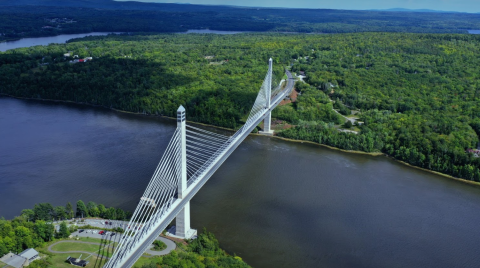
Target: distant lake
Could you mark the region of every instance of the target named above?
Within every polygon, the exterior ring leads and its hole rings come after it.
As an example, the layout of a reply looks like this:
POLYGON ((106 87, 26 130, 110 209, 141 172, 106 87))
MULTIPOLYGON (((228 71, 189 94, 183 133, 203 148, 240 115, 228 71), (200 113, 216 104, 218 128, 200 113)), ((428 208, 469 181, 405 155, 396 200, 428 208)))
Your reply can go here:
POLYGON ((468 30, 468 33, 473 34, 480 34, 480 30, 468 30))
MULTIPOLYGON (((18 48, 35 46, 40 45, 48 45, 52 43, 64 43, 69 40, 75 38, 80 38, 88 36, 99 36, 111 34, 111 32, 90 32, 92 33, 74 34, 69 34, 54 36, 47 37, 25 38, 16 41, 2 42, 0 44, 0 51, 4 52, 10 49, 14 49, 18 48)), ((119 32, 114 32, 117 34, 119 32)))

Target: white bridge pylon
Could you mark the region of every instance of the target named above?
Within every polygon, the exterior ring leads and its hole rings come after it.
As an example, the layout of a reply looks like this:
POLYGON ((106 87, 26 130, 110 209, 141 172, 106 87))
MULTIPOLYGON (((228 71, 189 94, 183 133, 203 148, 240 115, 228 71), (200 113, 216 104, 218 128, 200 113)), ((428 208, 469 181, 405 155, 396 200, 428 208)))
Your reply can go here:
POLYGON ((190 229, 190 201, 193 197, 228 157, 259 123, 264 120, 264 133, 271 133, 270 126, 271 111, 288 95, 293 88, 293 80, 289 72, 286 72, 289 78, 285 89, 280 85, 272 91, 272 59, 270 59, 268 72, 245 124, 233 136, 225 136, 192 126, 186 124, 186 111, 182 105, 177 111, 177 127, 137 207, 132 216, 127 229, 116 247, 112 256, 104 267, 110 268, 125 267, 131 267, 176 216, 176 235, 185 238, 190 238, 197 231, 190 229))

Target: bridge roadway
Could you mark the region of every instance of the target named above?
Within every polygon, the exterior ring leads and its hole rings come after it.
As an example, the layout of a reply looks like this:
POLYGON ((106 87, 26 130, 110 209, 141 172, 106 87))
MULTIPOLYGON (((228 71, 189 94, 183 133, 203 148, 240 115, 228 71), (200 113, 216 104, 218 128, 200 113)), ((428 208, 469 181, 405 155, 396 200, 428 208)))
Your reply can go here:
POLYGON ((186 196, 182 199, 174 199, 167 212, 161 216, 161 217, 153 227, 153 231, 147 233, 148 237, 141 243, 137 245, 132 249, 133 253, 126 258, 121 260, 121 263, 117 263, 112 266, 108 264, 106 267, 118 267, 127 268, 132 267, 145 251, 177 215, 185 205, 186 203, 190 201, 201 188, 216 171, 229 156, 252 131, 265 117, 270 112, 287 96, 291 93, 294 85, 294 79, 289 71, 286 71, 287 77, 287 85, 282 92, 273 97, 270 109, 266 109, 262 115, 255 121, 248 126, 246 130, 232 140, 220 154, 216 158, 203 176, 198 178, 188 187, 186 196))

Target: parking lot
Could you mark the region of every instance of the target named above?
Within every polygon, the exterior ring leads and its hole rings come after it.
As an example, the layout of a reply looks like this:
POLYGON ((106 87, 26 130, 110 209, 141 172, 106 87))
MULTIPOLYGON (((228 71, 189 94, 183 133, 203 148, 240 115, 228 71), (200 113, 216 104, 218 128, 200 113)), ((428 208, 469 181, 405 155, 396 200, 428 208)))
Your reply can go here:
POLYGON ((82 237, 86 237, 102 239, 111 240, 115 241, 119 240, 122 234, 120 234, 106 230, 105 230, 103 235, 98 232, 103 231, 101 230, 93 230, 85 229, 87 230, 81 229, 78 230, 78 231, 71 233, 72 237, 77 237, 75 236, 82 237), (84 230, 81 232, 79 231, 84 230), (111 234, 114 233, 114 235, 111 234))
MULTIPOLYGON (((128 221, 110 220, 106 220, 102 219, 100 220, 90 219, 86 219, 83 224, 84 225, 90 225, 96 227, 108 229, 111 229, 119 227, 125 230, 126 229, 128 225, 128 221)), ((81 227, 82 223, 79 223, 78 226, 81 227)))

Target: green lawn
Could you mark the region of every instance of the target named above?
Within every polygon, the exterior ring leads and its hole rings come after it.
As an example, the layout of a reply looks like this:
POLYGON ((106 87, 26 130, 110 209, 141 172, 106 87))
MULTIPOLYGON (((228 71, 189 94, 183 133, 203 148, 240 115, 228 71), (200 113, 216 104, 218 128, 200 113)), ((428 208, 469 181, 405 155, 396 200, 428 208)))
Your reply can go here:
POLYGON ((51 250, 58 251, 81 251, 92 252, 96 252, 102 247, 104 247, 102 245, 98 245, 79 243, 75 242, 71 241, 73 242, 62 242, 53 246, 51 250))
POLYGON ((144 265, 144 264, 155 263, 156 263, 159 258, 162 258, 158 256, 151 258, 144 257, 142 256, 133 266, 133 268, 138 268, 144 265))
MULTIPOLYGON (((53 246, 51 250, 60 251, 84 251, 104 255, 102 256, 111 257, 113 250, 113 246, 117 244, 117 242, 107 241, 101 239, 93 238, 80 237, 77 239, 70 239, 58 240, 47 243, 45 246, 37 249, 48 252, 48 246, 49 246, 61 240, 62 242, 53 246), (76 243, 75 241, 93 242, 103 245, 96 245, 80 243, 76 243)), ((106 258, 100 258, 95 255, 88 257, 91 254, 79 253, 50 253, 51 257, 47 260, 52 264, 48 267, 57 268, 72 268, 73 266, 65 260, 70 256, 71 257, 86 259, 90 263, 85 267, 90 267, 95 268, 103 266, 107 260, 106 258)), ((155 260, 155 258, 140 257, 139 263, 148 263, 155 260)), ((0 263, 0 268, 6 265, 0 263)))
MULTIPOLYGON (((53 264, 49 267, 60 268, 71 268, 76 266, 72 266, 69 262, 66 262, 66 260, 69 256, 72 257, 78 258, 81 256, 82 260, 88 257, 88 255, 84 254, 76 253, 72 253, 68 254, 66 253, 64 254, 55 254, 48 260, 53 264)), ((91 256, 86 260, 90 262, 89 263, 86 267, 102 267, 106 261, 105 259, 101 259, 96 257, 97 256, 91 256)))
MULTIPOLYGON (((102 239, 95 238, 85 237, 79 237, 78 240, 79 241, 89 242, 102 243, 102 239)), ((76 241, 76 238, 75 239, 76 241)))
MULTIPOLYGON (((111 244, 113 242, 112 246, 113 245, 115 245, 119 242, 114 242, 112 241, 117 241, 118 239, 107 240, 103 239, 94 238, 86 237, 78 237, 78 240, 76 238, 73 240, 88 242, 91 242, 105 244, 111 244)), ((117 238, 116 236, 113 237, 117 238)), ((109 237, 108 237, 109 239, 111 238, 109 237)))

